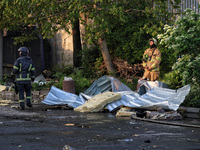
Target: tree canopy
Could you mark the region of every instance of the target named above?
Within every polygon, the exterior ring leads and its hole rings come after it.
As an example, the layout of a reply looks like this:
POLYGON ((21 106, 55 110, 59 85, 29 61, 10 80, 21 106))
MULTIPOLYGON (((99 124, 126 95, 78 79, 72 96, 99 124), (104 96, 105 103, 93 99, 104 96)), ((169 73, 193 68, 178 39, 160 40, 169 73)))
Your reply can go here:
POLYGON ((50 38, 54 36, 55 32, 62 28, 66 29, 66 31, 69 31, 69 23, 75 19, 73 18, 79 18, 79 13, 75 13, 80 10, 78 10, 78 9, 81 4, 78 0, 73 1, 69 1, 65 0, 61 1, 57 0, 16 0, 10 1, 4 0, 6 1, 1 1, 0 6, 1 15, 0 20, 1 18, 0 27, 1 29, 5 28, 9 31, 17 31, 21 32, 21 34, 20 38, 15 38, 16 42, 21 43, 33 39, 33 35, 35 34, 42 35, 44 39, 45 38, 50 38), (27 33, 29 34, 26 34, 28 29, 32 29, 27 33))
MULTIPOLYGON (((148 1, 138 0, 133 1, 131 0, 92 0, 94 1, 88 0, 2 0, 0 4, 1 19, 0 26, 1 30, 5 28, 9 31, 18 31, 21 35, 14 37, 16 43, 22 43, 34 38, 34 35, 41 35, 45 38, 51 38, 61 28, 65 28, 67 32, 78 18, 80 19, 80 23, 86 25, 86 33, 85 37, 87 42, 97 45, 100 38, 105 40, 109 53, 114 57, 119 57, 126 60, 131 63, 140 62, 142 53, 147 47, 147 40, 152 37, 155 37, 157 34, 162 32, 162 28, 165 23, 171 23, 172 13, 166 10, 169 6, 168 2, 163 0, 148 1), (81 18, 80 13, 85 15, 92 20, 92 24, 88 24, 87 21, 81 18)), ((176 8, 181 0, 175 0, 170 5, 172 8, 176 8)))

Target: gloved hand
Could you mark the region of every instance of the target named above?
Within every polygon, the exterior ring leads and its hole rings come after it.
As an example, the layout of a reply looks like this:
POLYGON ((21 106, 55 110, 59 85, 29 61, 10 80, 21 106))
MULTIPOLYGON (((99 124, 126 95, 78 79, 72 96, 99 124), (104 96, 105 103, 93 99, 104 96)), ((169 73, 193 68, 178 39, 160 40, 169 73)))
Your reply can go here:
POLYGON ((147 70, 150 71, 154 68, 152 67, 148 67, 147 70))

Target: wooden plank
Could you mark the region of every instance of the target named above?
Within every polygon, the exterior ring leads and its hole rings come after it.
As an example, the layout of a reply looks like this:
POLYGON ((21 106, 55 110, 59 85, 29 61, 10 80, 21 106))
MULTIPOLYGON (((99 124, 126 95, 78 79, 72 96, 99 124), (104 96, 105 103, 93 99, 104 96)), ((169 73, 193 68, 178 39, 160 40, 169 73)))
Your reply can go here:
POLYGON ((186 108, 186 112, 193 113, 200 113, 200 108, 188 107, 186 108))
POLYGON ((200 108, 190 107, 182 107, 182 106, 178 108, 178 111, 183 111, 189 113, 200 113, 200 108))

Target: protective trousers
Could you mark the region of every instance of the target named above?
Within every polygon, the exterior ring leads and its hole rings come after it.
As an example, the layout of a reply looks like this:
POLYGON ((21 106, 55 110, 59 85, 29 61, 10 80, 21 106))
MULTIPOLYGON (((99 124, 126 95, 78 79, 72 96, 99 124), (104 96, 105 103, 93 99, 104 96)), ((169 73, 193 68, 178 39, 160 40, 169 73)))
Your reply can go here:
POLYGON ((32 107, 32 104, 31 99, 32 101, 31 91, 32 85, 31 87, 31 82, 27 82, 26 84, 18 84, 19 98, 20 107, 23 109, 25 108, 25 103, 24 92, 26 92, 26 104, 28 107, 32 107))
POLYGON ((154 71, 148 71, 146 69, 143 76, 146 78, 147 78, 151 81, 155 81, 159 79, 159 76, 160 72, 154 71))

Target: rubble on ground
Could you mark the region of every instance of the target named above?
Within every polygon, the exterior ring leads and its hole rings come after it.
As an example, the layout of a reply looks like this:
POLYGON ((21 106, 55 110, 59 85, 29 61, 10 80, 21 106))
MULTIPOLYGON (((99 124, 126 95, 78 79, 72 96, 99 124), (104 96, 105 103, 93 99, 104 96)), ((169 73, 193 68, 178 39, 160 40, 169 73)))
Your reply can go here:
POLYGON ((144 109, 136 109, 128 107, 122 107, 121 109, 117 111, 116 116, 117 117, 133 117, 131 116, 137 117, 149 119, 156 120, 181 120, 183 118, 179 112, 175 111, 166 110, 161 107, 160 107, 156 110, 153 111, 144 109))
POLYGON ((136 112, 135 111, 131 111, 133 110, 129 107, 121 107, 123 108, 119 108, 121 109, 117 111, 116 116, 117 117, 129 117, 134 114, 136 114, 136 112))
POLYGON ((0 86, 0 92, 5 91, 7 88, 7 86, 1 85, 0 86))
MULTIPOLYGON (((106 106, 101 108, 101 110, 105 108, 111 112, 115 112, 117 110, 121 107, 138 108, 145 108, 149 109, 153 107, 161 107, 167 110, 172 110, 176 112, 180 105, 184 100, 186 95, 190 92, 190 87, 191 86, 187 85, 177 90, 166 88, 166 85, 163 83, 158 81, 154 82, 150 81, 144 81, 140 84, 141 88, 143 86, 144 91, 140 93, 132 90, 124 84, 114 77, 103 76, 97 80, 84 92, 79 94, 79 96, 71 93, 69 93, 52 86, 52 87, 47 96, 42 103, 50 105, 56 105, 65 104, 73 108, 82 112, 99 112, 100 110, 98 105, 96 105, 96 100, 94 97, 101 93, 104 93, 108 91, 116 93, 121 95, 121 98, 102 104, 106 106), (87 106, 95 110, 96 111, 87 110, 87 106)), ((121 110, 117 112, 117 116, 126 116, 126 115, 130 116, 132 112, 128 111, 121 110)), ((102 97, 101 101, 106 101, 106 97, 102 97)), ((137 91, 141 91, 140 86, 137 91)), ((158 114, 162 116, 164 114, 158 114)))
MULTIPOLYGON (((180 119, 181 115, 177 111, 180 105, 184 100, 186 95, 190 92, 190 87, 191 86, 187 85, 177 90, 169 89, 164 83, 157 81, 154 82, 150 81, 145 81, 139 82, 137 91, 133 91, 128 87, 117 79, 112 77, 104 76, 95 81, 87 90, 82 93, 78 95, 64 91, 53 86, 52 86, 50 90, 32 91, 33 97, 33 103, 42 103, 48 105, 65 105, 71 107, 76 111, 83 112, 100 112, 105 109, 111 112, 116 112, 116 117, 130 117, 133 115, 140 115, 149 119, 180 119), (161 108, 164 110, 169 110, 172 112, 159 112, 156 108, 161 108), (141 109, 139 108, 147 110, 140 114, 134 109, 141 109)), ((6 91, 6 88, 4 87, 2 92, 0 92, 0 99, 3 99, 0 102, 1 105, 7 105, 12 104, 12 101, 18 99, 14 91, 6 91)), ((43 82, 46 82, 42 76, 38 76, 38 80, 42 79, 43 82)))

